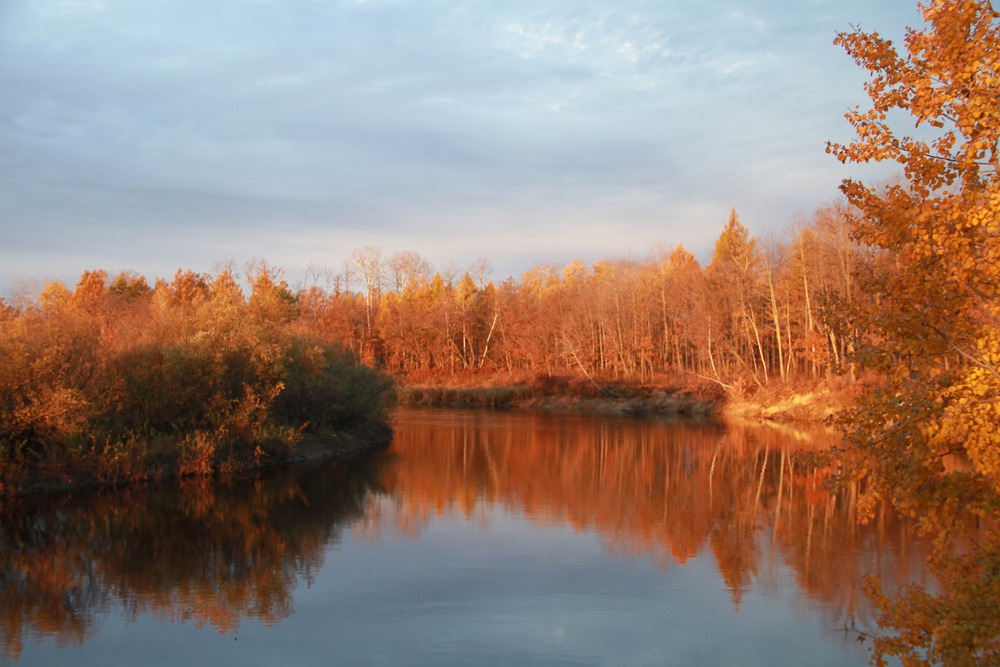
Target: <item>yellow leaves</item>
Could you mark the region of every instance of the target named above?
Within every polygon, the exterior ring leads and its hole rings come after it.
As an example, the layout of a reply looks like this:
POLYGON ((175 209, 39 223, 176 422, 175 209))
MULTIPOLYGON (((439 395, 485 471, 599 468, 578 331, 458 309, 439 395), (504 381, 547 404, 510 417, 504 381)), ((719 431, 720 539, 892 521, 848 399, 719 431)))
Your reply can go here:
MULTIPOLYGON (((934 481, 941 474, 934 463, 942 452, 965 450, 975 471, 1000 494, 1000 428, 1000 343, 996 331, 1000 316, 1000 173, 979 161, 997 145, 1000 68, 1000 19, 987 2, 968 0, 964 2, 935 2, 923 8, 927 30, 908 30, 904 55, 877 35, 854 31, 835 40, 873 76, 865 89, 871 99, 870 108, 856 108, 846 116, 857 134, 854 144, 830 144, 827 150, 843 161, 896 160, 904 169, 905 183, 878 190, 847 181, 842 189, 862 213, 851 232, 856 239, 890 252, 899 275, 880 285, 883 310, 874 316, 871 326, 883 334, 882 351, 903 363, 890 371, 903 402, 872 404, 874 431, 863 438, 889 438, 883 450, 872 445, 872 457, 887 457, 884 466, 902 465, 889 459, 905 448, 915 471, 934 481), (939 132, 930 140, 895 133, 886 121, 886 111, 899 108, 939 132)), ((888 467, 884 477, 898 487, 892 494, 902 504, 913 479, 888 467)), ((933 498, 904 500, 919 504, 933 498)))
POLYGON ((988 206, 981 209, 980 214, 977 218, 979 222, 984 228, 986 233, 991 236, 996 236, 1000 231, 1000 188, 991 195, 988 206))
MULTIPOLYGON (((858 135, 856 144, 829 147, 840 160, 894 159, 904 169, 905 185, 877 190, 846 181, 842 190, 863 213, 854 230, 855 238, 885 250, 893 259, 899 275, 877 284, 882 311, 872 315, 869 327, 881 333, 877 358, 891 358, 894 364, 881 367, 887 374, 887 390, 867 392, 849 418, 847 435, 872 487, 902 512, 917 517, 926 528, 939 530, 941 548, 946 550, 955 525, 969 526, 975 517, 997 518, 1000 507, 1000 179, 996 153, 1000 134, 1000 15, 984 0, 936 0, 921 6, 927 29, 906 31, 906 54, 886 53, 890 46, 877 37, 856 31, 837 40, 874 78, 865 88, 871 99, 871 111, 857 109, 848 118, 858 135), (938 134, 925 142, 896 133, 872 120, 889 109, 901 109, 938 134)), ((904 664, 985 664, 976 632, 996 643, 995 614, 972 614, 951 637, 941 630, 944 617, 957 611, 922 591, 907 594, 912 607, 898 606, 881 622, 900 634, 876 641, 876 664, 883 664, 882 654, 905 656, 904 664)), ((981 608, 1000 606, 997 586, 973 597, 981 608)), ((995 549, 981 561, 995 572, 1000 559, 995 549)), ((969 553, 978 560, 983 552, 975 546, 969 553)))
POLYGON ((984 477, 995 492, 1000 493, 1000 431, 997 427, 1000 421, 1000 334, 996 329, 988 328, 976 342, 974 350, 965 353, 969 368, 964 375, 948 389, 948 406, 942 415, 942 428, 939 436, 943 444, 950 448, 958 447, 964 450, 974 471, 984 477))
POLYGON ((995 400, 990 402, 971 404, 971 409, 964 415, 970 426, 968 437, 965 444, 967 454, 974 470, 986 478, 994 492, 1000 493, 1000 436, 995 432, 996 425, 1000 420, 1000 408, 995 400))
POLYGON ((988 2, 949 3, 925 7, 924 18, 931 26, 925 31, 909 30, 906 38, 907 56, 901 56, 890 43, 874 33, 841 33, 836 40, 859 64, 872 73, 872 80, 864 87, 872 102, 870 109, 856 108, 846 116, 858 135, 857 142, 848 146, 832 145, 827 149, 843 161, 895 160, 903 166, 914 183, 923 183, 933 190, 957 180, 974 180, 981 176, 979 162, 987 158, 996 147, 1000 131, 997 86, 1000 79, 1000 31, 997 19, 988 2), (943 131, 943 135, 931 144, 934 148, 933 157, 920 142, 908 137, 897 138, 885 125, 887 110, 904 109, 915 118, 917 125, 924 123, 943 131))
POLYGON ((64 306, 67 302, 71 294, 68 288, 62 282, 56 281, 46 283, 39 297, 39 301, 43 308, 58 308, 64 306))

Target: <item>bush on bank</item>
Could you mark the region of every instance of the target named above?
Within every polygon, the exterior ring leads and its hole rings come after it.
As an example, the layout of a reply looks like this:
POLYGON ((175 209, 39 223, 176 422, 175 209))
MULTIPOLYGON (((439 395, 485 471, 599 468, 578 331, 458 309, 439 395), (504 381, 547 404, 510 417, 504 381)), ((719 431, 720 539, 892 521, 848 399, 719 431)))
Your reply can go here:
POLYGON ((296 303, 286 285, 266 270, 252 277, 252 295, 247 299, 228 270, 214 277, 180 271, 171 282, 160 281, 152 288, 139 276, 122 275, 110 282, 103 271, 86 272, 72 292, 58 283, 47 285, 34 304, 0 312, 0 488, 0 492, 18 492, 16 481, 25 470, 59 468, 65 477, 95 477, 100 481, 140 478, 165 472, 202 473, 231 469, 289 457, 303 432, 344 432, 385 418, 393 384, 387 376, 358 363, 335 342, 301 325, 296 319, 296 303))

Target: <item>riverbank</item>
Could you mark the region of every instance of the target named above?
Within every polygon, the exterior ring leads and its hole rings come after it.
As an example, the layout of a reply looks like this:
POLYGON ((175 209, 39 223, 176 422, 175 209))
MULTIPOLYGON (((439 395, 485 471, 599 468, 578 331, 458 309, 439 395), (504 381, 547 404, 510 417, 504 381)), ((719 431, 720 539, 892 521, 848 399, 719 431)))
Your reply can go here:
POLYGON ((721 404, 716 396, 681 389, 640 386, 618 386, 603 388, 558 387, 555 392, 544 387, 526 385, 510 386, 462 387, 424 386, 400 386, 397 390, 398 405, 410 407, 438 407, 508 409, 638 415, 710 417, 718 414, 721 404))
POLYGON ((506 386, 480 386, 400 385, 397 389, 397 404, 408 407, 441 407, 534 410, 648 416, 721 418, 773 422, 826 423, 853 400, 855 393, 850 387, 766 388, 746 396, 733 396, 710 384, 679 387, 617 384, 606 388, 564 381, 552 383, 529 383, 506 386))
POLYGON ((830 423, 843 409, 852 404, 858 392, 852 387, 829 386, 800 389, 786 388, 763 390, 744 398, 732 398, 727 401, 720 412, 721 416, 732 419, 750 420, 781 423, 830 423))
POLYGON ((161 481, 177 477, 226 476, 258 472, 328 459, 348 459, 387 447, 392 441, 392 428, 385 421, 372 421, 356 427, 349 432, 300 434, 296 441, 275 446, 262 443, 255 448, 255 456, 248 458, 222 458, 207 466, 194 469, 178 457, 154 453, 117 460, 88 460, 68 462, 47 462, 29 466, 0 463, 0 499, 89 492, 98 489, 161 481))
MULTIPOLYGON (((790 424, 825 423, 852 400, 853 393, 843 388, 777 389, 763 390, 744 398, 733 398, 708 386, 660 387, 620 384, 606 387, 559 381, 508 386, 453 387, 397 385, 397 404, 404 407, 475 408, 708 419, 724 419, 790 424)), ((328 433, 300 433, 283 441, 273 440, 255 447, 253 455, 213 457, 209 462, 182 458, 177 447, 148 446, 139 454, 122 451, 116 456, 61 463, 46 462, 30 466, 0 463, 0 497, 82 492, 100 488, 154 481, 175 477, 243 474, 305 462, 334 458, 348 458, 389 446, 393 437, 391 427, 384 421, 371 421, 348 432, 328 433)))

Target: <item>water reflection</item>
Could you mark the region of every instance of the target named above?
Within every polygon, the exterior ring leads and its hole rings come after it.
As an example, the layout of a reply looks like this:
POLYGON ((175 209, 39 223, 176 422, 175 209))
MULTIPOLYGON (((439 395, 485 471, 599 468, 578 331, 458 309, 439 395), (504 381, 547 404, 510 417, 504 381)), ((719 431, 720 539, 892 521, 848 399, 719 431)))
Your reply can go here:
POLYGON ((337 539, 346 523, 362 515, 368 498, 373 492, 377 457, 350 464, 287 471, 261 479, 224 484, 200 478, 153 488, 136 488, 101 493, 40 507, 13 506, 0 513, 0 658, 17 659, 27 637, 53 637, 60 643, 82 643, 96 627, 96 620, 114 604, 131 620, 147 613, 163 621, 186 621, 228 633, 246 616, 272 624, 292 613, 292 592, 322 566, 326 546, 337 539))
MULTIPOLYGON (((790 577, 798 593, 833 616, 827 627, 872 626, 860 579, 873 572, 890 594, 902 583, 921 580, 926 546, 886 512, 868 527, 855 523, 853 491, 831 494, 824 486, 826 471, 809 467, 793 454, 798 450, 827 447, 829 435, 775 429, 560 415, 404 410, 397 415, 396 438, 390 451, 349 465, 324 465, 236 483, 195 480, 154 488, 134 488, 36 506, 7 507, 0 515, 0 659, 17 661, 28 638, 48 638, 64 644, 81 644, 100 629, 102 618, 114 612, 134 621, 142 616, 230 633, 247 618, 270 624, 292 624, 296 592, 326 568, 349 566, 345 555, 330 547, 340 541, 419 540, 433 523, 458 515, 487 529, 497 507, 539 526, 563 526, 598 535, 613 557, 649 559, 661 568, 684 567, 692 558, 711 559, 737 611, 750 590, 775 590, 790 577)), ((403 581, 420 578, 404 566, 399 569, 403 581)), ((359 595, 379 598, 380 591, 364 589, 359 595)))
POLYGON ((474 520, 484 506, 500 504, 539 522, 566 523, 580 530, 596 529, 612 554, 649 557, 664 568, 710 551, 737 608, 750 585, 767 586, 777 567, 791 567, 804 594, 838 612, 844 626, 868 620, 871 613, 861 586, 864 575, 876 575, 890 593, 906 583, 923 583, 928 546, 886 510, 870 525, 859 526, 855 512, 856 489, 832 495, 825 483, 829 471, 805 465, 795 453, 828 448, 835 439, 829 431, 773 426, 654 421, 568 415, 432 412, 402 411, 393 448, 398 458, 383 469, 384 486, 395 500, 371 505, 366 526, 376 533, 386 527, 416 537, 431 518, 456 510, 474 520))

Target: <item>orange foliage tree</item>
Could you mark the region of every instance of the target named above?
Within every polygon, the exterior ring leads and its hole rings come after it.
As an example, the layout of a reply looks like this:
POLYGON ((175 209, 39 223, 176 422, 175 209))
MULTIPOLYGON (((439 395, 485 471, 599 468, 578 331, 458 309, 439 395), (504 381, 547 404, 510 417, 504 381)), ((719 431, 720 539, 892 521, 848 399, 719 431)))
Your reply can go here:
POLYGON ((946 590, 937 597, 916 589, 896 602, 876 594, 885 612, 884 622, 898 633, 877 643, 877 661, 885 654, 902 656, 906 664, 996 664, 1000 657, 1000 538, 994 529, 962 556, 955 555, 956 529, 1000 517, 1000 290, 1000 15, 984 0, 935 0, 920 7, 927 28, 906 30, 904 54, 881 35, 854 30, 835 39, 871 77, 865 88, 872 105, 846 114, 857 135, 851 144, 830 143, 827 150, 844 162, 895 161, 903 167, 902 181, 881 188, 848 179, 842 189, 859 212, 851 229, 857 240, 890 254, 896 270, 875 274, 867 288, 880 304, 866 323, 875 334, 861 357, 885 375, 885 385, 868 393, 847 418, 849 447, 856 471, 870 480, 869 503, 885 498, 940 536, 935 564, 946 590), (907 112, 918 128, 911 134, 897 133, 894 121, 907 112), (967 465, 947 465, 954 458, 967 465))

